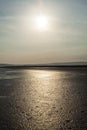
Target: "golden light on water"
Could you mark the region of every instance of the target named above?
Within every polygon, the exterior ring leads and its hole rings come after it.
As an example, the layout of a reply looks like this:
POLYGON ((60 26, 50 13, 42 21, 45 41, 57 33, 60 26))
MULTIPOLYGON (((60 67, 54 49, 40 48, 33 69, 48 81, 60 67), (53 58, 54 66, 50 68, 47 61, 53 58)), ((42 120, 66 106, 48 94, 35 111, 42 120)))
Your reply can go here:
POLYGON ((62 84, 58 81, 61 79, 61 74, 62 73, 53 71, 39 70, 28 70, 30 71, 25 71, 25 81, 24 83, 26 87, 22 87, 25 89, 23 89, 22 98, 25 97, 25 105, 26 109, 32 110, 32 112, 30 113, 33 118, 35 118, 34 122, 33 120, 33 125, 35 125, 35 127, 39 129, 43 129, 43 125, 49 129, 50 125, 51 126, 51 121, 55 127, 55 123, 59 116, 57 118, 56 116, 56 112, 53 112, 52 113, 54 106, 56 111, 59 109, 60 100, 62 100, 61 92, 61 88, 56 86, 55 81, 57 80, 60 87, 61 85, 62 84), (55 107, 55 104, 57 104, 56 107, 55 107), (59 102, 57 105, 58 100, 59 102), (58 92, 57 90, 58 88, 58 92), (26 96, 25 94, 26 92, 26 96), (51 112, 51 116, 50 114, 51 112), (50 123, 48 123, 49 121, 50 123))
MULTIPOLYGON (((54 70, 47 70, 43 69, 39 70, 35 69, 32 70, 25 70, 18 72, 17 70, 18 76, 13 80, 17 80, 17 82, 18 83, 14 84, 14 94, 12 89, 12 93, 13 105, 13 109, 15 112, 15 120, 20 124, 17 124, 21 126, 21 123, 23 123, 23 129, 26 130, 27 127, 27 129, 40 130, 56 130, 56 128, 60 130, 61 125, 61 123, 65 130, 66 128, 67 130, 67 122, 69 125, 69 119, 72 124, 72 121, 74 117, 75 116, 71 114, 71 109, 73 113, 75 111, 76 111, 77 100, 80 104, 80 101, 78 97, 74 98, 72 94, 77 94, 73 90, 72 84, 70 84, 70 80, 73 81, 73 77, 75 77, 76 78, 74 73, 64 71, 54 70), (73 116, 72 119, 71 121, 71 116, 73 116), (75 99, 76 101, 76 106, 75 103, 75 99), (65 124, 66 122, 66 126, 65 128, 65 124), (21 74, 21 78, 20 76, 21 74)), ((14 121, 13 115, 12 118, 14 121)), ((10 75, 11 77, 12 79, 12 75, 10 75)))

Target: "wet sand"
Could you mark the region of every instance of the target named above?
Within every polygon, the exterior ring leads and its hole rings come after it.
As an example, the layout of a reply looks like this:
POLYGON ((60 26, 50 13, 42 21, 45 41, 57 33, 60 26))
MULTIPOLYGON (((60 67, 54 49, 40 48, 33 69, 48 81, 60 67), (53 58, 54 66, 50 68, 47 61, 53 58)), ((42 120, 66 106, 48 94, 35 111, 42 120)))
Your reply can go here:
POLYGON ((0 130, 86 130, 87 128, 87 70, 86 66, 83 70, 82 68, 77 69, 73 68, 63 69, 56 68, 52 69, 51 68, 41 69, 26 69, 21 70, 17 69, 0 69, 0 130))

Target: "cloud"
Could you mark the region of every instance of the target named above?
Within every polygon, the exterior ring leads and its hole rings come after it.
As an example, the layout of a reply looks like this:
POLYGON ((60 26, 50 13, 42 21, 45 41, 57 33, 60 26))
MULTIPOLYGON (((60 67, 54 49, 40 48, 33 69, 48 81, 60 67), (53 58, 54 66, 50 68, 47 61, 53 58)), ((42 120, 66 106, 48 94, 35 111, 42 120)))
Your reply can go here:
POLYGON ((0 20, 13 20, 17 17, 14 16, 0 16, 0 20))

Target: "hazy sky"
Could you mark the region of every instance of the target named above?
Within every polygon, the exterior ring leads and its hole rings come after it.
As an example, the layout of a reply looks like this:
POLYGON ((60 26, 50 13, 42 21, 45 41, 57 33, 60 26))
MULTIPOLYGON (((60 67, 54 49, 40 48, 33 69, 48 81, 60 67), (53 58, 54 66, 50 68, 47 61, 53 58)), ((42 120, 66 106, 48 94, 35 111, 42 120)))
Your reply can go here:
POLYGON ((29 63, 44 63, 51 62, 80 61, 87 61, 87 0, 0 0, 0 63, 20 63, 18 64, 24 63, 22 64, 29 63), (36 28, 35 23, 35 17, 37 17, 38 16, 40 11, 48 18, 48 29, 43 31, 36 28))

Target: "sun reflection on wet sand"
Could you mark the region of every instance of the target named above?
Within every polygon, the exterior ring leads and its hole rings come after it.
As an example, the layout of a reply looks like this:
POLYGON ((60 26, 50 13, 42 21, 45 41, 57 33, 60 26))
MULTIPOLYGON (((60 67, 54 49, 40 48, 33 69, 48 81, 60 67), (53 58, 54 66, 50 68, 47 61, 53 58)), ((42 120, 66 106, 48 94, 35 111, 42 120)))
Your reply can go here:
POLYGON ((26 108, 30 110, 30 115, 31 115, 34 127, 41 130, 46 128, 51 129, 53 126, 55 129, 55 123, 58 122, 58 121, 60 117, 57 115, 56 117, 56 114, 58 114, 59 105, 62 98, 61 91, 61 84, 60 80, 61 78, 61 74, 60 72, 39 70, 31 70, 24 73, 26 74, 25 82, 26 90, 24 86, 23 88, 24 90, 24 94, 23 92, 22 97, 25 97, 25 100, 26 108), (55 82, 55 81, 56 80, 58 82, 55 82), (57 83, 58 83, 58 85, 56 84, 57 83))
MULTIPOLYGON (((62 70, 64 71, 54 70, 24 70, 18 71, 18 69, 16 73, 16 71, 9 71, 10 79, 4 78, 3 79, 1 83, 2 86, 3 84, 3 88, 1 87, 2 94, 0 99, 1 101, 2 106, 0 107, 1 113, 0 113, 3 118, 4 116, 3 123, 0 128, 4 128, 4 124, 8 128, 20 130, 59 130, 78 129, 79 127, 79 121, 83 122, 84 124, 80 124, 80 128, 81 127, 86 125, 86 117, 84 118, 85 120, 83 121, 83 117, 80 113, 84 114, 86 107, 81 104, 84 103, 86 104, 86 83, 87 81, 84 74, 86 74, 85 72, 75 71, 77 72, 62 70), (9 95, 9 98, 5 97, 9 95), (10 85, 7 86, 8 82, 10 85), (4 123, 8 123, 9 123, 9 127, 8 124, 7 124, 4 123), (15 74, 15 78, 13 78, 14 76, 15 74), (6 102, 2 102, 5 101, 6 99, 6 102), (83 83, 82 81, 83 78, 83 83)), ((7 76, 8 75, 4 74, 3 77, 7 76)))

